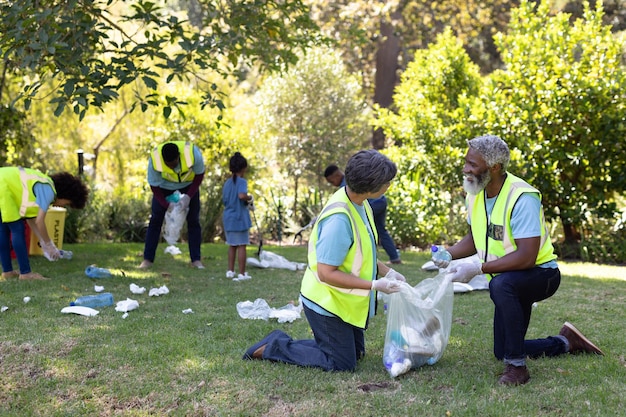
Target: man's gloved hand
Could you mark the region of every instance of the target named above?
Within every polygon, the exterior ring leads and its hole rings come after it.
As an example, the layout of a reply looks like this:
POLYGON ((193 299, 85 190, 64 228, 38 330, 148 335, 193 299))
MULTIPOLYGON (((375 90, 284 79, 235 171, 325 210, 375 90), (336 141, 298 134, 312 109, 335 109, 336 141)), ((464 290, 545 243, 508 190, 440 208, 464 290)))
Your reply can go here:
POLYGON ((465 262, 454 266, 450 270, 450 277, 451 281, 455 282, 459 282, 466 283, 476 276, 482 274, 482 263, 465 262))
POLYGON ((46 243, 41 241, 40 240, 40 244, 45 257, 50 261, 55 261, 59 259, 61 255, 59 251, 56 247, 54 243, 55 242, 50 241, 46 243))
POLYGON ((190 201, 190 197, 186 194, 181 194, 179 201, 183 210, 187 209, 189 206, 190 201))
POLYGON ((372 285, 371 289, 382 292, 387 294, 391 294, 400 291, 401 281, 385 278, 382 278, 372 281, 372 285))
POLYGON ((403 275, 391 268, 390 268, 386 275, 383 277, 392 280, 403 281, 401 282, 406 282, 406 278, 403 275))

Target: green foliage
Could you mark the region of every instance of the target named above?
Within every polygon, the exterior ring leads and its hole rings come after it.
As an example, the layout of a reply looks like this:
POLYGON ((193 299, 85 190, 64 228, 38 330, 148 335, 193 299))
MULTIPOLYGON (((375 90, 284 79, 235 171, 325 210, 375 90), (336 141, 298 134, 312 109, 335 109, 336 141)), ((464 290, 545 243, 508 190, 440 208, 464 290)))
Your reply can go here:
POLYGON ((626 187, 626 147, 623 139, 626 133, 626 73, 622 64, 623 43, 613 37, 608 26, 603 26, 601 4, 593 11, 586 7, 584 17, 571 23, 567 14, 549 15, 548 5, 544 2, 536 10, 533 3, 525 2, 513 13, 509 32, 496 38, 507 68, 492 75, 490 87, 482 101, 487 109, 484 130, 499 134, 513 147, 517 147, 523 156, 517 170, 542 192, 547 219, 559 218, 566 225, 581 226, 590 211, 594 216, 611 218, 615 212, 614 193, 621 193, 626 187))
POLYGON ((30 132, 30 127, 25 113, 18 110, 12 107, 0 105, 0 166, 16 165, 33 167, 29 158, 33 142, 33 138, 30 132))
POLYGON ((395 97, 396 113, 380 108, 377 126, 383 127, 390 140, 401 145, 389 147, 387 152, 398 165, 399 173, 390 192, 389 224, 393 235, 404 243, 424 247, 430 243, 442 241, 452 241, 467 232, 464 219, 460 214, 463 204, 460 183, 462 160, 465 150, 465 140, 473 134, 474 125, 467 122, 465 115, 473 97, 478 93, 481 83, 478 67, 472 64, 459 41, 453 37, 450 31, 445 31, 428 50, 419 51, 402 76, 402 83, 397 87, 395 97))
POLYGON ((362 96, 358 77, 349 74, 338 52, 325 48, 313 48, 300 58, 297 64, 280 75, 274 75, 265 80, 258 94, 259 110, 258 131, 260 136, 272 140, 277 165, 284 175, 293 198, 287 205, 296 214, 302 187, 321 185, 323 171, 328 164, 334 163, 342 166, 355 151, 365 146, 370 129, 367 123, 368 109, 362 96))
POLYGON ((13 72, 27 76, 20 98, 28 110, 32 101, 40 95, 40 88, 49 78, 56 81, 55 92, 49 103, 55 107, 54 114, 59 117, 68 107, 82 120, 91 107, 100 108, 119 97, 119 90, 127 85, 133 87, 136 96, 131 108, 139 107, 143 112, 152 106, 161 106, 166 119, 174 108, 179 108, 186 103, 174 96, 162 95, 163 84, 193 80, 203 93, 202 106, 223 107, 220 94, 212 83, 204 84, 201 75, 208 70, 223 75, 232 74, 238 65, 255 64, 262 68, 276 69, 296 61, 294 49, 307 46, 315 40, 315 26, 309 18, 306 7, 298 0, 253 2, 201 0, 201 30, 195 28, 186 21, 182 13, 176 13, 159 2, 144 1, 97 0, 88 2, 44 1, 27 0, 0 3, 0 48, 3 60, 13 72), (164 96, 165 104, 158 99, 164 96))

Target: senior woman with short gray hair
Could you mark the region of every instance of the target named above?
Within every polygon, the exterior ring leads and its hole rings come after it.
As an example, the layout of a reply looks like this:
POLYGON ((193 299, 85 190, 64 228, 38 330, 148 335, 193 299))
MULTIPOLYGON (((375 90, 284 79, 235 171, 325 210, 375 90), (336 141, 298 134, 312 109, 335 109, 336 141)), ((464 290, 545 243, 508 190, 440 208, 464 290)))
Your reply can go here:
POLYGON ((372 212, 367 199, 376 198, 386 192, 397 172, 396 165, 386 156, 375 150, 364 150, 356 153, 349 159, 345 171, 346 186, 338 189, 329 200, 318 217, 312 231, 308 249, 308 265, 302 281, 300 299, 315 339, 295 340, 281 330, 275 330, 246 351, 243 359, 261 359, 309 367, 316 367, 328 371, 353 371, 365 352, 364 332, 370 319, 375 313, 376 290, 389 294, 400 290, 400 281, 406 281, 404 276, 378 260, 376 256, 377 233, 373 220, 372 212))

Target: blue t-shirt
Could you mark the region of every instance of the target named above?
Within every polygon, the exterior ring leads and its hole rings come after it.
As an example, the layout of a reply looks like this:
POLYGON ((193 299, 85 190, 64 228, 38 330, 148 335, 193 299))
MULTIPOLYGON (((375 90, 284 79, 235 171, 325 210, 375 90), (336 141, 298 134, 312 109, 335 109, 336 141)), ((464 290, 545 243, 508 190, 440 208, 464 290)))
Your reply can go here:
MULTIPOLYGON (((522 193, 516 202, 511 214, 510 224, 514 240, 541 236, 541 223, 540 219, 541 203, 539 196, 535 193, 522 193)), ((486 199, 486 208, 487 214, 490 218, 498 196, 486 199)), ((539 265, 540 267, 553 268, 557 268, 558 266, 555 260, 539 265)), ((468 217, 468 223, 472 223, 468 217)))
POLYGON ((223 213, 223 220, 224 230, 229 232, 242 231, 248 231, 252 226, 249 210, 247 204, 237 196, 241 193, 248 193, 247 181, 243 177, 235 176, 236 180, 235 182, 232 176, 225 182, 222 191, 222 200, 225 207, 223 213))
MULTIPOLYGON (((353 243, 353 234, 351 224, 347 214, 339 213, 328 216, 320 221, 318 227, 318 240, 316 246, 316 252, 317 262, 329 265, 336 266, 342 265, 347 254, 353 243)), ((374 237, 368 220, 364 206, 353 204, 361 217, 365 223, 372 246, 375 247, 374 237)), ((334 315, 316 304, 302 298, 301 299, 306 306, 319 314, 330 316, 334 315)), ((369 317, 373 317, 375 310, 375 297, 371 295, 370 300, 369 317)), ((377 272, 376 257, 376 251, 374 251, 374 260, 373 264, 372 277, 376 277, 377 272)))
POLYGON ((52 186, 50 184, 38 182, 33 187, 33 192, 36 198, 36 204, 46 213, 51 204, 55 201, 56 197, 53 190, 52 186))
MULTIPOLYGON (((180 182, 172 182, 163 178, 162 173, 155 170, 153 164, 152 158, 149 159, 147 174, 147 178, 149 186, 158 187, 167 190, 181 190, 192 184, 192 181, 180 182)), ((200 150, 197 146, 193 145, 194 163, 191 168, 196 175, 202 175, 205 171, 205 166, 202 154, 200 150)), ((174 171, 180 173, 181 169, 180 162, 174 171)))

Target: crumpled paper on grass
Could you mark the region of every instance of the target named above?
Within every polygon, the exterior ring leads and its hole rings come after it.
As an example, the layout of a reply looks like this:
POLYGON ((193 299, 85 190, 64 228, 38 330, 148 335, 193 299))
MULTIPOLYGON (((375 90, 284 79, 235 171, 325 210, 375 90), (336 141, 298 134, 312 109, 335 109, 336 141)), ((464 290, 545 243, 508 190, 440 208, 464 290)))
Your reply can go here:
POLYGON ((164 295, 169 293, 169 289, 164 285, 158 288, 151 288, 149 291, 149 296, 157 296, 164 295))
POLYGON ((115 309, 116 311, 121 312, 125 312, 131 311, 139 307, 139 305, 138 301, 128 298, 125 300, 117 302, 115 309))
POLYGON ((267 302, 264 299, 258 298, 253 302, 248 300, 237 303, 237 310, 240 317, 246 319, 261 319, 266 321, 272 318, 276 318, 279 323, 292 322, 301 317, 302 305, 296 306, 292 303, 290 303, 280 308, 271 308, 267 302))

